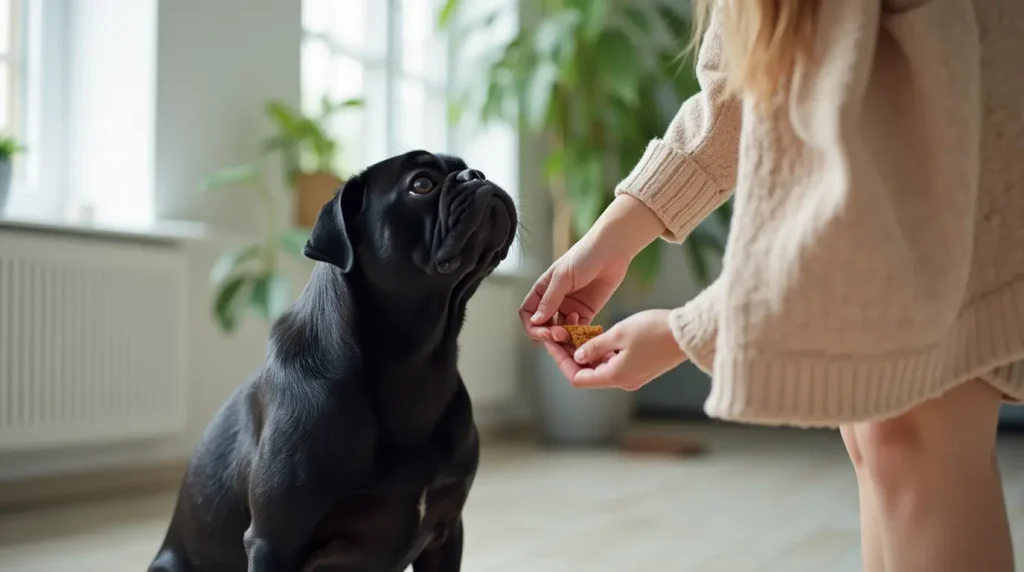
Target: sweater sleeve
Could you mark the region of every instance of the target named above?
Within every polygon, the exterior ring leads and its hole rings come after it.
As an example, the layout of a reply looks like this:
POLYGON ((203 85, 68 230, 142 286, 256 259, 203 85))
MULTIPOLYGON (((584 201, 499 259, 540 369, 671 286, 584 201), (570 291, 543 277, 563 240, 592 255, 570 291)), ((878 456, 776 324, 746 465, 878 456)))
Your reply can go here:
POLYGON ((713 283, 685 305, 672 311, 669 317, 669 324, 676 341, 689 360, 707 373, 711 372, 715 354, 715 343, 718 331, 719 308, 720 304, 719 299, 722 288, 720 280, 713 283))
POLYGON ((722 51, 719 19, 714 13, 698 54, 696 75, 702 91, 686 100, 670 124, 664 137, 650 142, 643 156, 630 173, 616 188, 615 193, 632 195, 656 213, 666 227, 664 239, 680 243, 712 211, 727 200, 735 183, 742 108, 739 98, 725 96, 725 76, 721 69, 722 51))

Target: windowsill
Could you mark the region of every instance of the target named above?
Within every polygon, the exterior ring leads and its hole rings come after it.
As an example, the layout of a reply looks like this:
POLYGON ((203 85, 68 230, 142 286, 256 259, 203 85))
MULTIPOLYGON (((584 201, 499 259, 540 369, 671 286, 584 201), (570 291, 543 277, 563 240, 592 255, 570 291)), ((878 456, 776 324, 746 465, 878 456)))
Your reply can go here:
MULTIPOLYGON (((171 220, 157 221, 151 225, 138 225, 134 226, 120 225, 79 223, 62 219, 0 216, 0 231, 7 229, 20 231, 140 242, 174 244, 185 242, 223 239, 225 235, 217 232, 208 224, 192 221, 179 221, 171 220)), ((511 267, 501 268, 492 273, 486 280, 490 283, 517 283, 530 279, 527 275, 524 262, 511 267)))
POLYGON ((12 216, 0 216, 0 229, 22 230, 32 232, 147 242, 172 243, 205 239, 211 236, 210 227, 202 223, 186 221, 157 221, 149 225, 119 225, 100 223, 82 223, 53 218, 41 218, 12 216))

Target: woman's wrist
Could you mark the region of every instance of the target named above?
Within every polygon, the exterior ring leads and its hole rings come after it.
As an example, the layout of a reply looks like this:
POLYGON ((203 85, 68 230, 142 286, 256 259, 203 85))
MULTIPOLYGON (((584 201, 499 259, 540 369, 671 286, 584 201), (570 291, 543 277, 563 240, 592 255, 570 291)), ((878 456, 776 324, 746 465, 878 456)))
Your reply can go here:
POLYGON ((641 201, 629 195, 621 194, 615 198, 595 223, 588 234, 592 234, 602 242, 608 242, 613 249, 630 259, 636 256, 640 251, 662 235, 665 231, 665 227, 657 215, 641 201))

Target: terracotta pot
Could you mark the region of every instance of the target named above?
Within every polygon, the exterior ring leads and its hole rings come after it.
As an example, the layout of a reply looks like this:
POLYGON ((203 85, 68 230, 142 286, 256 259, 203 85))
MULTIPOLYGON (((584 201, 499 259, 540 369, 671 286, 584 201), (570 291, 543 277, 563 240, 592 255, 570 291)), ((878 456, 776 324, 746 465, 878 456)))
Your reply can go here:
POLYGON ((331 200, 343 181, 336 174, 323 172, 321 173, 304 173, 297 175, 295 183, 295 199, 294 224, 301 228, 311 228, 315 223, 319 213, 323 206, 331 200))

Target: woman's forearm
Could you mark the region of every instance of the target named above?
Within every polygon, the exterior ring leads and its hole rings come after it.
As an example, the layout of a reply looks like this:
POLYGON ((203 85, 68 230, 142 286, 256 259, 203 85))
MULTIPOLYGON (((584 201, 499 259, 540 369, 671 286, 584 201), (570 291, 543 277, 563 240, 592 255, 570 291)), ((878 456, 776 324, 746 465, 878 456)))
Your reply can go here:
POLYGON ((607 243, 611 249, 631 259, 665 232, 665 226, 654 212, 638 199, 628 195, 618 195, 605 210, 588 233, 595 239, 607 243))

